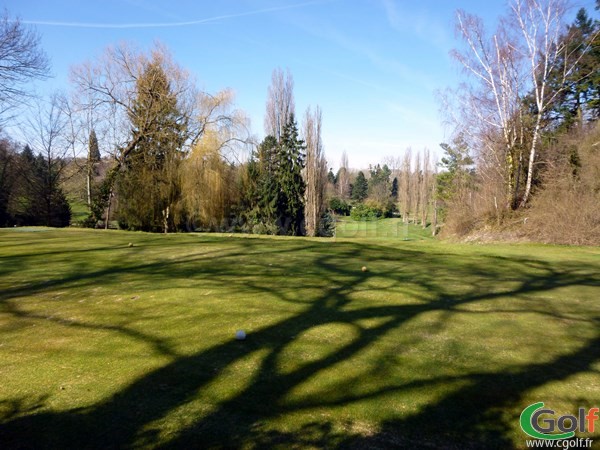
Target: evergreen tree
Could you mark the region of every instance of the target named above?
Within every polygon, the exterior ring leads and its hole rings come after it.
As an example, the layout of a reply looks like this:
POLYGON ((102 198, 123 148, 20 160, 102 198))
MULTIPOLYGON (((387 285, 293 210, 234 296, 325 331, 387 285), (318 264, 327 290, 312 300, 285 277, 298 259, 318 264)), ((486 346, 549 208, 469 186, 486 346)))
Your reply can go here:
POLYGON ((560 55, 560 60, 550 77, 550 86, 553 91, 561 90, 556 100, 546 115, 546 120, 553 128, 568 129, 585 118, 592 120, 600 118, 600 22, 592 20, 585 9, 581 8, 577 13, 574 23, 568 27, 566 34, 562 38, 566 48, 560 55), (579 61, 567 76, 563 85, 564 69, 565 64, 571 64, 575 61, 579 61))
POLYGON ((256 195, 256 208, 253 215, 253 220, 255 225, 260 225, 259 232, 276 233, 277 209, 277 199, 280 189, 278 177, 280 163, 278 154, 279 150, 279 144, 274 136, 268 135, 258 147, 257 156, 258 169, 256 173, 258 177, 256 195))
POLYGON ((358 174, 354 184, 352 186, 352 193, 351 195, 353 200, 360 201, 364 200, 368 194, 368 187, 369 189, 368 183, 362 171, 361 170, 358 174))
POLYGON ((30 146, 25 146, 18 159, 18 176, 9 207, 9 211, 15 222, 20 225, 39 225, 55 227, 65 227, 70 224, 71 210, 65 195, 58 182, 60 167, 65 162, 57 160, 50 162, 41 155, 35 156, 30 146))
POLYGON ((462 137, 463 136, 459 136, 453 140, 453 146, 446 143, 440 144, 445 154, 441 159, 439 166, 445 170, 437 175, 436 186, 436 199, 440 201, 440 211, 443 218, 446 214, 450 203, 461 199, 469 189, 473 187, 474 170, 472 168, 474 161, 469 155, 469 151, 467 146, 462 137))
POLYGON ((96 226, 96 221, 91 216, 93 216, 92 211, 92 198, 93 178, 96 174, 97 176, 96 165, 101 159, 99 149, 98 141, 94 128, 90 132, 88 143, 88 152, 86 168, 86 178, 87 198, 87 202, 90 213, 90 217, 86 220, 86 224, 96 226))
POLYGON ((398 199, 398 194, 399 190, 398 179, 397 177, 394 177, 391 188, 391 196, 394 201, 397 201, 398 199))
POLYGON ((330 168, 328 173, 327 175, 327 181, 333 185, 337 184, 336 183, 336 177, 334 173, 333 172, 332 168, 330 168))
POLYGON ((181 192, 177 177, 177 170, 183 154, 181 150, 183 143, 186 125, 183 115, 178 108, 176 95, 172 92, 169 80, 159 61, 151 61, 145 68, 136 85, 136 99, 129 118, 132 125, 132 142, 136 142, 135 147, 128 153, 117 183, 119 203, 119 221, 121 226, 126 228, 149 231, 168 231, 176 226, 172 212, 181 192))
POLYGON ((88 146, 88 162, 96 163, 100 162, 101 158, 98 141, 96 133, 93 128, 90 132, 88 146))
POLYGON ((278 147, 278 165, 276 175, 277 190, 276 203, 278 225, 282 234, 299 235, 304 235, 304 203, 305 185, 302 173, 305 163, 305 148, 303 140, 299 139, 297 124, 292 113, 284 128, 280 143, 278 147))

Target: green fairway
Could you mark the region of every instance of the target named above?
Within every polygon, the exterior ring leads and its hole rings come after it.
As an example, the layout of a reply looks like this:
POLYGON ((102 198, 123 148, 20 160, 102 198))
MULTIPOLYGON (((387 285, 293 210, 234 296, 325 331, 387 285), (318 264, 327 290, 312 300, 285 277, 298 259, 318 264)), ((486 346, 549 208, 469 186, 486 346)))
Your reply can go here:
POLYGON ((357 238, 406 240, 423 240, 432 239, 432 232, 430 227, 424 228, 420 225, 410 224, 406 224, 399 218, 387 218, 369 221, 356 221, 348 217, 340 216, 336 222, 335 235, 339 238, 357 238))
MULTIPOLYGON (((576 413, 578 407, 600 407, 600 249, 533 245, 465 245, 378 235, 364 238, 317 239, 205 234, 166 235, 72 229, 17 228, 0 231, 0 448, 383 448, 523 448, 527 437, 519 428, 519 414, 529 404, 542 401, 558 415, 576 413), (238 328, 248 333, 245 341, 234 340, 238 328)), ((600 422, 594 434, 577 432, 577 436, 600 439, 600 422)))

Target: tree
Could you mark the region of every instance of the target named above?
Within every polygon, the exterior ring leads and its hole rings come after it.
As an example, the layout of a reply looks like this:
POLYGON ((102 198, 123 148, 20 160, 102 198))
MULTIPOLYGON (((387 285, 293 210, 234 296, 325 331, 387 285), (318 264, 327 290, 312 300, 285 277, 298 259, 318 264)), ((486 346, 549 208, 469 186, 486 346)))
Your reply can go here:
POLYGON ((273 69, 271 84, 268 89, 265 120, 265 133, 274 137, 279 142, 283 135, 283 130, 288 123, 295 112, 295 107, 293 91, 294 83, 291 73, 288 68, 286 75, 281 68, 273 69))
POLYGON ((281 234, 287 234, 296 236, 304 234, 304 203, 305 185, 302 174, 305 164, 305 148, 304 141, 299 138, 297 126, 293 113, 284 128, 281 140, 278 146, 278 166, 276 170, 276 176, 278 187, 276 198, 277 221, 281 234))
POLYGON ((306 216, 306 233, 310 236, 315 236, 319 233, 320 227, 320 220, 325 208, 324 201, 325 197, 326 177, 326 163, 323 152, 323 146, 321 138, 322 116, 321 109, 317 106, 313 114, 309 107, 305 113, 304 128, 304 140, 306 144, 306 166, 305 170, 306 198, 306 204, 305 208, 306 216))
POLYGON ((177 98, 171 88, 170 81, 159 59, 147 63, 137 82, 136 98, 132 105, 130 116, 132 129, 131 142, 135 143, 128 152, 118 179, 119 211, 120 222, 126 228, 150 231, 167 231, 176 227, 173 214, 181 192, 178 177, 178 168, 183 156, 182 147, 186 138, 186 117, 178 108, 177 98))
POLYGON ((89 207, 91 212, 92 202, 92 183, 94 175, 96 175, 95 170, 95 166, 101 159, 99 148, 98 140, 94 129, 92 129, 89 134, 88 147, 88 152, 86 166, 86 176, 87 198, 88 207, 89 207))
POLYGON ((445 169, 436 176, 436 190, 435 197, 439 204, 441 211, 442 218, 444 218, 448 211, 448 207, 452 202, 461 203, 472 184, 473 175, 473 171, 472 167, 474 162, 469 154, 469 150, 467 145, 460 135, 453 140, 452 145, 445 143, 439 145, 444 150, 444 154, 438 166, 445 169))
POLYGON ((340 165, 336 178, 336 183, 338 192, 338 196, 343 200, 350 198, 350 177, 348 156, 345 150, 342 153, 340 165))
POLYGON ((71 214, 70 207, 61 186, 66 159, 71 149, 71 144, 68 140, 66 131, 67 123, 63 106, 64 99, 55 93, 47 102, 43 102, 38 105, 37 111, 29 118, 26 132, 29 143, 20 156, 19 178, 19 189, 15 193, 11 208, 12 213, 19 224, 38 225, 60 227, 69 226, 71 214), (39 152, 35 157, 32 148, 39 152))
POLYGON ((453 55, 463 67, 467 75, 473 77, 474 83, 459 88, 461 123, 458 133, 462 132, 464 138, 469 137, 479 147, 484 158, 493 161, 491 166, 505 182, 505 207, 516 206, 520 188, 520 180, 519 176, 523 162, 523 148, 517 144, 522 141, 524 132, 522 102, 526 82, 522 57, 518 40, 511 31, 510 21, 503 20, 494 34, 489 38, 486 32, 481 18, 458 10, 457 15, 457 32, 466 44, 467 48, 464 52, 454 50, 453 55))
POLYGON ((9 210, 9 203, 14 190, 16 180, 18 176, 18 156, 15 144, 7 139, 2 139, 0 142, 0 227, 5 227, 15 222, 9 210))
POLYGON ((9 110, 22 103, 24 99, 30 95, 26 85, 33 79, 46 79, 49 75, 49 62, 45 54, 40 47, 40 37, 36 32, 23 26, 19 19, 11 19, 6 10, 0 20, 0 124, 8 119, 4 116, 9 110))
POLYGON ((401 170, 401 185, 400 194, 401 212, 404 223, 408 223, 409 215, 411 211, 411 167, 412 151, 409 147, 405 152, 403 156, 401 170))
POLYGON ((205 133, 203 137, 193 148, 190 155, 183 161, 182 180, 182 195, 187 219, 192 230, 198 227, 209 230, 224 231, 227 226, 227 222, 235 202, 236 194, 234 175, 234 169, 221 155, 221 145, 224 138, 217 131, 213 130, 205 133))
POLYGON ((382 168, 380 163, 375 166, 370 168, 370 177, 368 181, 368 194, 369 198, 378 204, 383 209, 387 209, 390 198, 391 191, 390 178, 391 172, 386 164, 382 168))
POLYGON ((335 185, 336 181, 336 177, 334 173, 332 168, 330 168, 327 174, 327 180, 331 185, 335 185))
MULTIPOLYGON (((188 150, 198 141, 208 126, 216 122, 231 122, 232 118, 228 115, 220 113, 221 100, 219 95, 213 96, 197 91, 188 73, 174 63, 167 49, 158 44, 147 54, 138 51, 124 44, 114 47, 109 47, 97 61, 84 63, 71 69, 71 78, 74 88, 75 110, 86 116, 85 124, 92 124, 102 146, 113 159, 113 166, 107 173, 98 200, 105 203, 94 207, 93 215, 97 215, 99 211, 104 210, 105 228, 108 224, 115 188, 114 183, 118 181, 120 172, 128 169, 124 166, 134 151, 144 139, 149 139, 156 131, 157 124, 164 116, 164 111, 160 108, 139 108, 140 81, 150 65, 159 66, 167 79, 171 98, 176 99, 176 108, 180 116, 179 123, 183 125, 178 143, 181 149, 188 150), (132 119, 138 114, 146 114, 139 117, 135 124, 135 133, 132 133, 132 119), (201 109, 204 105, 208 105, 206 110, 201 109)), ((87 125, 79 128, 89 133, 91 127, 87 125)), ((178 174, 171 168, 168 172, 174 177, 178 174)), ((163 219, 161 230, 165 228, 163 219)))
POLYGON ((570 57, 561 57, 566 47, 566 43, 561 38, 564 17, 567 8, 565 0, 515 0, 511 8, 525 44, 522 48, 529 65, 528 76, 532 85, 532 90, 535 106, 534 123, 529 146, 529 157, 524 195, 520 203, 520 207, 526 206, 529 198, 535 173, 537 151, 542 129, 543 119, 547 110, 555 101, 563 90, 566 78, 572 74, 583 55, 574 55, 570 57), (557 69, 562 71, 562 82, 560 87, 552 92, 550 88, 551 74, 557 69))
POLYGON ((399 188, 398 177, 394 177, 391 187, 391 196, 394 201, 397 201, 398 199, 399 188))
POLYGON ((550 127, 557 130, 568 130, 575 125, 580 125, 587 119, 594 120, 600 118, 600 22, 592 20, 585 9, 581 8, 577 13, 574 23, 570 25, 561 38, 565 45, 564 51, 559 55, 559 62, 550 74, 549 80, 550 90, 554 92, 559 91, 556 101, 550 105, 544 120, 544 127, 550 127), (568 59, 574 59, 578 61, 569 75, 565 77, 562 70, 568 59))
POLYGON ((570 50, 569 37, 563 34, 563 22, 566 9, 566 0, 511 0, 510 13, 501 19, 497 31, 491 36, 486 35, 481 18, 461 12, 457 12, 457 29, 466 44, 467 50, 463 52, 455 51, 455 56, 475 82, 461 87, 460 98, 460 108, 463 121, 462 132, 468 135, 480 152, 479 157, 505 181, 505 208, 525 207, 529 199, 539 163, 539 147, 544 129, 544 121, 552 107, 559 99, 568 85, 567 81, 575 72, 590 44, 588 40, 570 50))
POLYGON ((368 187, 369 189, 368 183, 362 171, 359 171, 357 175, 356 179, 352 187, 352 191, 351 195, 353 200, 358 201, 363 201, 368 195, 368 187))
POLYGON ((426 228, 427 224, 427 219, 429 211, 431 194, 431 186, 430 157, 430 153, 428 149, 425 149, 423 156, 423 164, 422 169, 420 189, 421 209, 421 222, 422 228, 426 228))

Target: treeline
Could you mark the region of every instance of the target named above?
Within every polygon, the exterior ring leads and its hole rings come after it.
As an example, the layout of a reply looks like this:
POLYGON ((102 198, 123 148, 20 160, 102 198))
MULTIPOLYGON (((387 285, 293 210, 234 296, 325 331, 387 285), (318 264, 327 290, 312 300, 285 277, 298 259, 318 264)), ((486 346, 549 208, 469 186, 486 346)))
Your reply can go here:
POLYGON ((388 157, 384 163, 371 166, 367 172, 349 170, 347 154, 343 154, 339 170, 335 175, 331 169, 327 177, 328 185, 327 192, 330 199, 329 204, 331 210, 337 214, 350 215, 357 220, 372 220, 383 217, 400 216, 405 223, 421 224, 424 228, 433 223, 433 230, 435 234, 437 222, 437 203, 436 188, 437 166, 428 150, 414 153, 408 148, 402 157, 388 157))
MULTIPOLYGON (((320 226, 324 215, 326 167, 321 137, 322 110, 308 108, 300 125, 296 117, 292 75, 279 69, 274 71, 266 102, 265 127, 266 137, 258 143, 251 134, 246 116, 234 108, 232 91, 224 90, 213 94, 200 91, 187 71, 173 61, 167 49, 158 45, 146 53, 125 45, 108 48, 98 59, 71 68, 72 89, 69 94, 58 94, 37 103, 38 107, 26 124, 19 124, 27 138, 25 147, 5 139, 0 150, 1 183, 0 226, 33 225, 66 226, 70 220, 70 210, 63 188, 69 188, 75 199, 87 205, 89 216, 81 223, 86 226, 158 232, 205 230, 297 235, 328 235, 327 227, 320 226)), ((40 54, 38 39, 18 23, 5 17, 2 33, 16 44, 30 45, 28 51, 40 54)), ((37 77, 30 73, 24 79, 37 77)))
POLYGON ((510 235, 548 241, 579 244, 600 243, 600 187, 598 147, 598 120, 600 113, 600 22, 590 17, 589 12, 580 8, 572 24, 564 25, 569 3, 561 0, 530 1, 510 0, 509 11, 494 33, 487 34, 482 19, 461 11, 457 12, 457 32, 465 45, 452 53, 464 70, 468 82, 446 96, 446 112, 455 129, 453 141, 443 145, 445 151, 439 196, 446 215, 444 230, 445 234, 462 236, 483 231, 506 231, 510 235))

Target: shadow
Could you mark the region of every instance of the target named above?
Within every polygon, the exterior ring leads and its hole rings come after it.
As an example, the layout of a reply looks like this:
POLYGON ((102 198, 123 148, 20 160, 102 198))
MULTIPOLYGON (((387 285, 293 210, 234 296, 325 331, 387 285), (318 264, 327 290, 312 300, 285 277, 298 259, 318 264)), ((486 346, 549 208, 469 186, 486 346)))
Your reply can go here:
MULTIPOLYGON (((137 379, 113 395, 90 406, 57 412, 44 407, 47 397, 21 400, 6 406, 0 424, 0 443, 7 448, 255 448, 515 448, 511 432, 515 418, 503 416, 498 412, 524 407, 523 399, 532 389, 593 370, 600 360, 600 335, 580 340, 577 349, 545 361, 518 363, 487 372, 462 369, 453 374, 433 368, 429 376, 403 380, 387 379, 385 373, 398 364, 391 354, 380 352, 372 367, 360 368, 344 377, 334 371, 383 343, 389 347, 395 336, 404 336, 404 348, 419 344, 419 337, 409 335, 416 329, 425 334, 441 336, 457 315, 537 314, 566 321, 571 316, 545 310, 530 296, 551 293, 566 287, 600 287, 600 267, 568 263, 556 265, 531 258, 507 258, 479 255, 450 259, 448 255, 437 251, 348 242, 337 243, 333 251, 328 241, 269 240, 234 238, 220 250, 203 249, 178 257, 146 261, 133 257, 99 269, 77 267, 54 279, 5 288, 0 294, 1 311, 15 320, 49 320, 46 316, 23 310, 15 299, 58 288, 89 286, 125 274, 131 279, 150 279, 159 286, 164 281, 195 280, 188 289, 198 288, 204 281, 236 291, 273 297, 292 308, 288 314, 251 332, 245 342, 230 340, 192 354, 178 354, 166 340, 119 325, 102 325, 75 320, 63 325, 102 330, 147 343, 169 358, 169 362, 137 379), (437 389, 448 386, 440 395, 413 412, 399 412, 366 430, 350 412, 343 421, 333 412, 368 401, 392 399, 397 402, 416 389, 437 389), (166 432, 161 427, 162 419, 192 403, 237 364, 256 356, 257 362, 235 394, 215 401, 166 432), (351 337, 335 345, 333 350, 283 367, 288 350, 309 332, 331 326, 343 327, 351 337), (292 422, 278 429, 273 423, 279 418, 303 413, 316 415, 313 420, 292 422), (318 379, 331 384, 310 394, 296 395, 297 390, 318 379), (317 293, 305 299, 299 293, 312 282, 317 293), (496 300, 513 298, 514 308, 499 307, 496 300), (385 302, 385 294, 408 298, 407 302, 385 302), (363 262, 375 264, 379 270, 360 271, 363 262), (417 319, 431 317, 423 329, 416 328, 417 319), (300 263, 294 259, 295 252, 304 252, 300 263)), ((600 314, 576 319, 598 331, 600 314)), ((220 240, 202 241, 205 248, 213 244, 220 240)))

